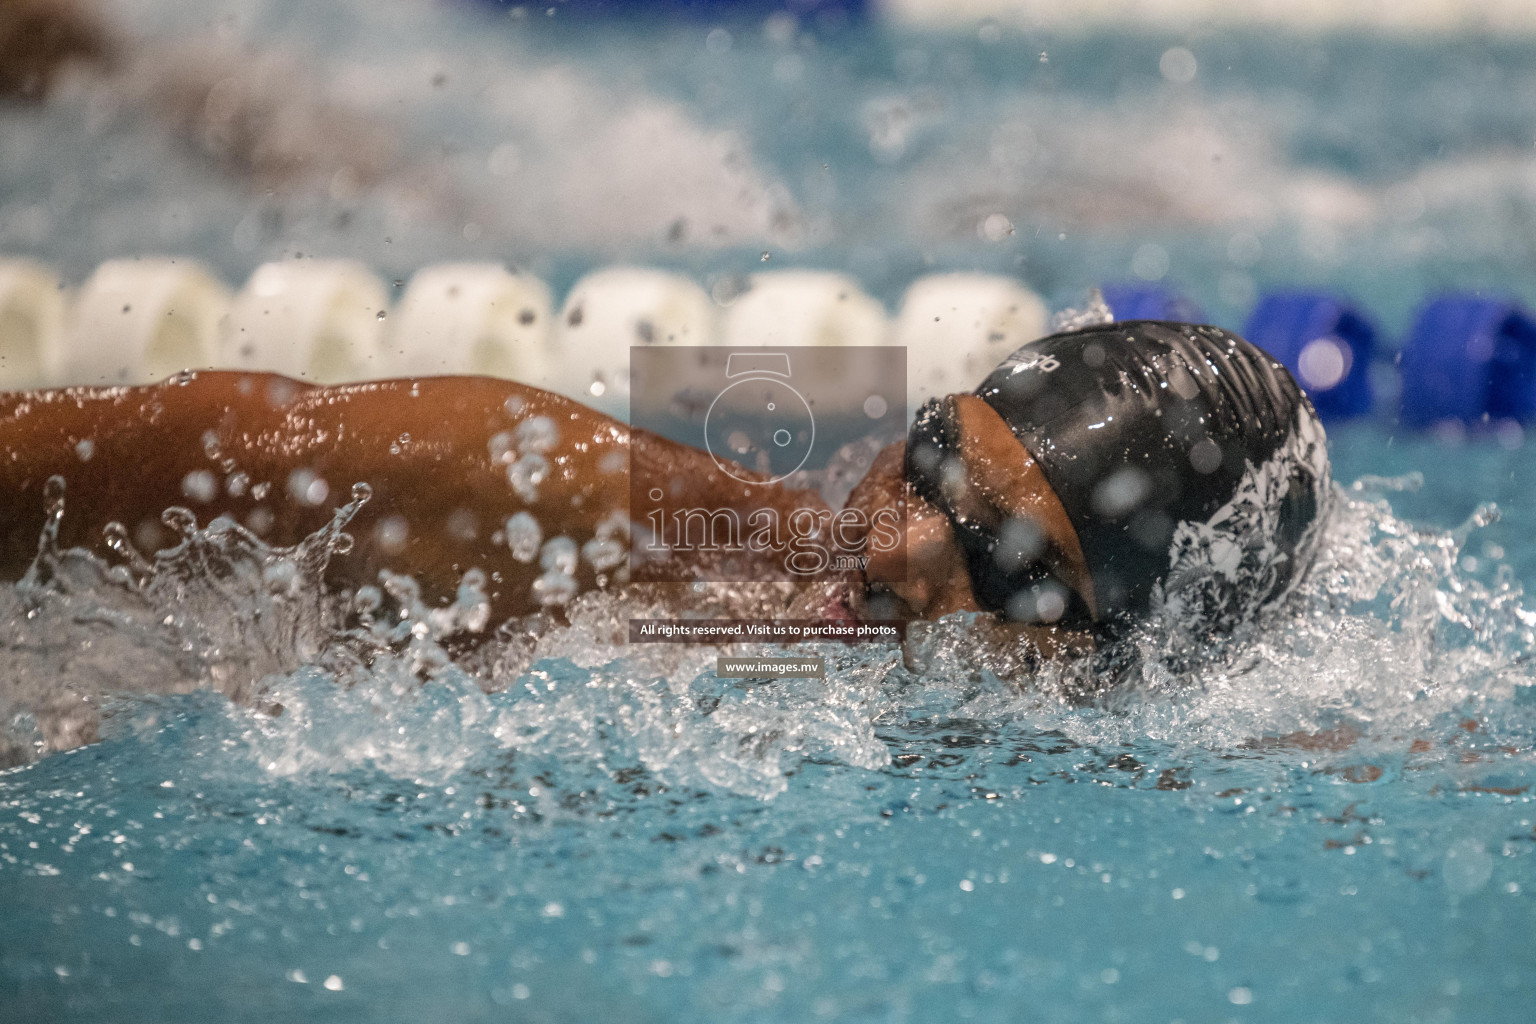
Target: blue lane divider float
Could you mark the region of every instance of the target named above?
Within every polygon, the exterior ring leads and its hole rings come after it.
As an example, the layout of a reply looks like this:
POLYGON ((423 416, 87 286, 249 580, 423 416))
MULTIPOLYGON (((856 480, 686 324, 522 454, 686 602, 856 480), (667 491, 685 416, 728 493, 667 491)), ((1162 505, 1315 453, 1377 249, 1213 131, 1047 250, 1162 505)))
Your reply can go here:
POLYGON ((1401 420, 1411 426, 1427 426, 1445 419, 1473 423, 1486 419, 1527 421, 1536 413, 1536 324, 1519 305, 1508 300, 1453 293, 1432 299, 1420 312, 1401 358, 1402 386, 1401 420))
POLYGON ((1117 321, 1144 319, 1185 321, 1197 323, 1203 321, 1203 314, 1198 305, 1188 298, 1161 287, 1130 283, 1116 283, 1103 286, 1100 293, 1117 321))
POLYGON ((1293 373, 1323 419, 1340 419, 1370 413, 1373 399, 1369 370, 1376 351, 1377 332, 1373 323, 1351 305, 1325 293, 1296 291, 1264 294, 1250 316, 1245 333, 1247 339, 1277 359, 1293 373))

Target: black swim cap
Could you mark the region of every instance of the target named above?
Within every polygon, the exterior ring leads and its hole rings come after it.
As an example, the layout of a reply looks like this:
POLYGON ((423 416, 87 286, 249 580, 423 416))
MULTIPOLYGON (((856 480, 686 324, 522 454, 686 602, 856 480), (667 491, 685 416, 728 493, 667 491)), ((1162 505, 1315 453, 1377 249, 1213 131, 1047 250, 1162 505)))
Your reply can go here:
POLYGON ((967 556, 974 593, 983 606, 1015 618, 1106 630, 1151 615, 1167 616, 1193 632, 1228 631, 1288 589, 1312 559, 1330 483, 1325 435, 1314 411, 1286 369, 1242 338, 1219 328, 1157 321, 1132 321, 1094 326, 1041 339, 1021 347, 986 378, 975 393, 996 410, 1039 465, 1076 529, 1091 577, 1098 610, 1096 621, 1081 602, 1041 606, 1039 596, 1054 586, 1037 549, 1008 540, 1028 524, 975 522, 957 513, 954 497, 964 467, 956 456, 959 438, 948 401, 932 400, 917 414, 907 447, 907 474, 917 493, 949 514, 967 556))

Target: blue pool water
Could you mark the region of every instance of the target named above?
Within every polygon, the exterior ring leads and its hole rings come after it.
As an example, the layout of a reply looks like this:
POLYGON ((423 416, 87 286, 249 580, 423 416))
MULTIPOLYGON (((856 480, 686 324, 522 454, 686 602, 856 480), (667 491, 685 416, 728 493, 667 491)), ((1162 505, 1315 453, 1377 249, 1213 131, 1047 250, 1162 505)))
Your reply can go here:
MULTIPOLYGON (((969 654, 963 623, 947 624, 922 647, 917 670, 888 647, 828 648, 829 679, 756 684, 714 679, 710 651, 608 643, 630 606, 594 601, 531 650, 509 643, 472 673, 448 664, 432 639, 452 623, 402 631, 367 671, 320 641, 307 666, 268 678, 264 698, 238 704, 209 689, 103 699, 102 741, 0 773, 0 1001, 11 1020, 737 1020, 1526 1021, 1536 990, 1536 673, 1528 663, 1536 622, 1519 595, 1532 581, 1529 451, 1484 440, 1412 439, 1358 426, 1334 431, 1340 479, 1368 470, 1423 471, 1421 490, 1408 478, 1341 489, 1325 554, 1303 588, 1263 630, 1193 671, 1151 651, 1136 682, 1085 706, 1060 698, 1060 677, 1009 685, 969 654), (1382 494, 1413 515, 1417 527, 1387 511, 1382 494)), ((13 700, 46 661, 47 638, 88 634, 105 656, 145 665, 219 616, 173 610, 154 642, 106 580, 22 586, 7 614, 13 700)), ((225 591, 230 609, 270 601, 225 591)))

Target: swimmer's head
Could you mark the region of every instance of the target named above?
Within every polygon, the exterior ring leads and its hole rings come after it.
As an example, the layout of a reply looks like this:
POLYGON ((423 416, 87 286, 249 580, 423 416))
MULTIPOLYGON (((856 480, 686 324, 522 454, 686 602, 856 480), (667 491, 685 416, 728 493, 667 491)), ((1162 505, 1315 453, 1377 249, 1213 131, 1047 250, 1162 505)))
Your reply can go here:
POLYGON ((975 393, 932 400, 916 416, 905 451, 905 473, 916 501, 909 511, 909 583, 891 588, 915 613, 929 615, 968 607, 953 594, 964 583, 971 606, 1021 622, 1106 635, 1135 620, 1161 616, 1194 633, 1226 631, 1249 619, 1293 585, 1312 557, 1330 479, 1324 435, 1310 404, 1284 368, 1241 338, 1219 328, 1135 320, 1056 335, 1023 346, 988 376, 975 393), (923 567, 964 575, 959 580, 912 579, 923 567))

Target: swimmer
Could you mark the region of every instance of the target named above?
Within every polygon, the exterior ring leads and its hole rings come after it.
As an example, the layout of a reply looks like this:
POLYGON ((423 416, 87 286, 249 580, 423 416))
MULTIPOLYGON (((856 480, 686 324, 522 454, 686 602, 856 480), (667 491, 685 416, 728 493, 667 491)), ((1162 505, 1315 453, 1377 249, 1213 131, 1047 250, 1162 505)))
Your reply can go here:
MULTIPOLYGON (((843 579, 836 614, 933 619, 954 612, 989 613, 1025 632, 1046 651, 1093 644, 1153 615, 1175 615, 1191 629, 1225 632, 1253 618, 1299 579, 1316 549, 1330 482, 1325 440, 1314 411, 1286 370, 1247 342, 1220 328, 1135 320, 1058 334, 1024 345, 970 393, 932 400, 918 413, 907 440, 884 449, 848 499, 868 524, 882 508, 904 512, 905 550, 873 551, 865 568, 843 579)), ((496 621, 558 605, 577 591, 682 577, 690 566, 626 559, 630 467, 668 481, 668 506, 830 512, 818 494, 725 474, 708 454, 624 424, 560 396, 500 379, 448 377, 317 388, 271 374, 190 372, 156 385, 0 394, 0 579, 19 579, 36 554, 49 477, 63 477, 67 489, 59 542, 103 551, 107 523, 119 522, 142 551, 175 541, 160 519, 168 506, 189 507, 202 523, 226 515, 273 545, 291 545, 325 524, 355 482, 370 485, 371 497, 349 526, 356 545, 331 560, 327 580, 340 588, 375 582, 383 569, 416 577, 428 601, 447 601, 469 568, 485 571, 496 621)), ((750 579, 795 581, 783 547, 756 553, 750 579)))

